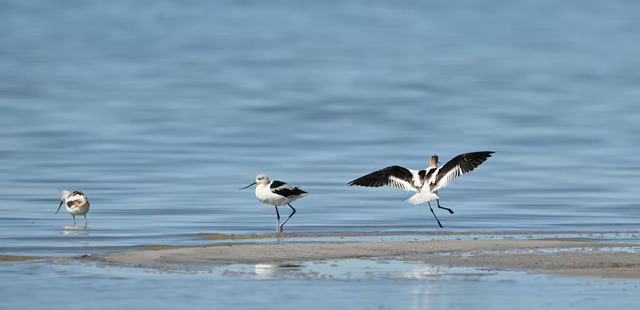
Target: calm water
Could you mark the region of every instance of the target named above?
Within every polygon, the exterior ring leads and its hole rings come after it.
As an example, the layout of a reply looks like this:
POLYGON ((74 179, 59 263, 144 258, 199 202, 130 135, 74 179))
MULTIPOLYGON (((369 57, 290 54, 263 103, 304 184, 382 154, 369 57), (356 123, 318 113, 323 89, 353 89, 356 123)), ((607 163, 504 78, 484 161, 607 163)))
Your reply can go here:
POLYGON ((293 204, 299 211, 285 229, 294 232, 335 231, 429 231, 438 229, 426 206, 413 206, 403 201, 411 194, 394 189, 352 188, 346 182, 392 163, 418 169, 428 166, 428 155, 437 153, 443 161, 463 152, 486 150, 497 151, 484 165, 440 192, 444 205, 455 210, 456 214, 438 213, 447 231, 555 230, 636 231, 640 217, 640 157, 640 78, 639 3, 624 0, 567 2, 547 1, 367 1, 153 1, 8 1, 0 1, 0 254, 33 254, 66 255, 102 246, 194 242, 196 233, 261 233, 275 231, 274 209, 258 202, 251 191, 238 191, 260 172, 304 188, 311 195, 293 204), (67 213, 54 214, 62 189, 85 191, 90 199, 89 230, 82 235, 66 235, 59 227, 73 224, 67 213))
POLYGON ((225 307, 236 309, 316 309, 337 308, 362 309, 511 309, 517 304, 519 309, 601 309, 605 308, 632 309, 637 306, 637 293, 640 283, 636 280, 612 279, 591 279, 531 274, 520 272, 499 272, 483 269, 435 267, 419 263, 385 262, 350 260, 340 260, 323 263, 312 262, 299 265, 255 265, 226 266, 188 273, 161 273, 131 268, 114 268, 83 264, 53 265, 38 263, 3 264, 6 268, 0 268, 0 275, 12 284, 3 288, 4 297, 1 302, 8 309, 38 306, 38 301, 45 300, 48 309, 111 309, 119 307, 142 309, 173 309, 187 306, 193 309, 207 309, 225 307), (73 298, 65 290, 70 287, 81 288, 73 298), (28 299, 23 296, 38 295, 28 299))
POLYGON ((497 154, 471 174, 464 176, 441 192, 444 205, 456 210, 456 214, 439 213, 447 230, 635 230, 640 216, 639 193, 640 111, 640 42, 634 38, 640 27, 636 14, 639 4, 622 1, 567 4, 533 1, 514 4, 498 1, 448 4, 413 2, 399 4, 332 1, 300 5, 298 1, 269 3, 247 1, 209 2, 157 1, 153 6, 137 1, 81 1, 77 2, 5 1, 0 7, 0 143, 0 242, 21 248, 64 245, 141 244, 152 242, 179 242, 185 235, 204 232, 231 233, 274 232, 274 208, 257 202, 251 190, 240 192, 236 189, 252 182, 258 171, 302 187, 312 194, 294 204, 299 210, 286 229, 292 231, 438 230, 427 208, 402 201, 412 194, 397 190, 346 187, 347 182, 366 173, 393 164, 423 169, 431 153, 438 153, 443 161, 465 151, 494 150, 497 154), (82 238, 60 236, 60 226, 73 224, 68 213, 54 214, 61 189, 82 189, 91 200, 90 232, 82 238))

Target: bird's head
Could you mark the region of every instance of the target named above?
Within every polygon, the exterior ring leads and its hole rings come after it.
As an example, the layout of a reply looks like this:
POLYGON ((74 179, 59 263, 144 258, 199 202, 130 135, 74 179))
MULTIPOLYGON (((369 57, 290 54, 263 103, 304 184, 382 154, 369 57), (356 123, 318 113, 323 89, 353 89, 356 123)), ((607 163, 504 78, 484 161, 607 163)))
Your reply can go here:
POLYGON ((263 174, 258 174, 256 177, 256 184, 269 184, 270 182, 270 180, 267 175, 263 174))
POLYGON ((270 182, 269 178, 264 174, 258 174, 256 177, 256 181, 238 190, 242 190, 250 187, 257 184, 269 184, 270 182))
POLYGON ((434 154, 435 155, 431 155, 430 164, 431 167, 437 167, 438 163, 439 165, 440 163, 438 159, 438 156, 434 154))
POLYGON ((61 207, 64 202, 65 199, 68 198, 71 193, 69 191, 65 190, 64 189, 61 193, 60 202, 59 206, 57 210, 54 214, 58 213, 61 207))

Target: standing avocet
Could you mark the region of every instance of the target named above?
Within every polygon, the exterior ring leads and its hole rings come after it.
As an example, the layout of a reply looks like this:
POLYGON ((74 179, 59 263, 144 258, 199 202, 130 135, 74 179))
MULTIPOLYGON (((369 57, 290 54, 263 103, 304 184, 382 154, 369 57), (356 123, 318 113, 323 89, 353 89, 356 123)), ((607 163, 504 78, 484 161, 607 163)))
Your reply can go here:
POLYGON ((280 181, 272 181, 264 174, 258 174, 254 183, 240 189, 242 190, 257 184, 255 192, 256 198, 263 203, 275 206, 277 217, 277 233, 281 233, 285 223, 295 214, 296 210, 292 207, 290 203, 304 196, 308 195, 308 193, 296 187, 280 181), (278 210, 278 206, 283 206, 287 205, 292 209, 292 213, 280 224, 280 216, 278 210))
POLYGON ((79 191, 75 191, 71 193, 69 191, 63 190, 61 193, 61 201, 59 207, 55 213, 57 214, 61 207, 64 202, 67 211, 72 215, 74 222, 74 226, 76 226, 76 222, 75 215, 83 215, 85 220, 85 228, 87 225, 86 212, 87 214, 89 210, 90 204, 86 196, 83 192, 79 191))
POLYGON ((419 192, 406 200, 414 204, 428 203, 431 211, 441 228, 443 227, 438 219, 431 206, 429 201, 433 200, 437 200, 438 208, 448 210, 451 214, 455 213, 451 209, 440 206, 439 201, 438 190, 446 186, 459 176, 468 172, 472 171, 489 158, 493 152, 489 151, 475 152, 458 155, 443 166, 439 167, 436 165, 439 163, 437 155, 431 155, 430 167, 419 171, 397 166, 390 166, 380 170, 373 172, 350 182, 349 186, 356 185, 370 187, 379 187, 385 185, 410 191, 419 192))

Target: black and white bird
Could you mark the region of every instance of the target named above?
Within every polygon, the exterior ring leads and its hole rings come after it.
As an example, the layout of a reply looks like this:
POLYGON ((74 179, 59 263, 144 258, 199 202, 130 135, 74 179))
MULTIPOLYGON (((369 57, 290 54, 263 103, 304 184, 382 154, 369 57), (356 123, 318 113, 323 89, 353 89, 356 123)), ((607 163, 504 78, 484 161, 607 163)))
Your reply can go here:
POLYGON ((90 204, 85 194, 81 191, 77 191, 71 192, 65 190, 61 192, 60 204, 58 210, 53 214, 57 214, 63 204, 65 205, 67 211, 73 216, 74 226, 76 226, 76 222, 75 215, 83 215, 85 220, 85 227, 87 226, 87 222, 86 215, 89 210, 90 204))
POLYGON ((283 232, 283 226, 296 212, 295 208, 292 207, 290 203, 298 199, 308 195, 308 193, 298 188, 283 182, 274 180, 272 181, 264 174, 258 174, 254 183, 240 189, 242 190, 257 184, 255 192, 256 198, 263 203, 275 206, 277 217, 277 233, 283 232), (292 209, 292 213, 280 224, 280 216, 278 210, 278 206, 283 206, 287 205, 292 209))
POLYGON ((350 187, 354 185, 369 187, 380 187, 385 185, 410 191, 418 192, 407 200, 413 204, 428 203, 432 213, 436 219, 440 227, 443 227, 438 219, 429 202, 432 200, 437 200, 438 208, 448 210, 451 214, 455 213, 451 209, 440 206, 438 192, 438 190, 450 184, 453 180, 466 173, 472 171, 489 158, 495 152, 489 151, 466 153, 458 155, 441 167, 437 167, 439 163, 437 155, 431 155, 430 167, 423 170, 413 170, 398 166, 390 166, 380 170, 371 173, 349 182, 350 187))

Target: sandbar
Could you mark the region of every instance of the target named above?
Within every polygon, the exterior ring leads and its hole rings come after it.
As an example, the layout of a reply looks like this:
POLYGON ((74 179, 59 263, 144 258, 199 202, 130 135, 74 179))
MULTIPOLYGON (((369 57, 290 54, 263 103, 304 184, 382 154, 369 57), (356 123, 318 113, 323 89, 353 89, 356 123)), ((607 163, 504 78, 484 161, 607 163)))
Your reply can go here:
POLYGON ((308 242, 286 243, 257 243, 253 244, 231 243, 133 251, 85 256, 80 258, 110 264, 151 268, 190 268, 201 266, 232 264, 263 264, 348 259, 352 258, 367 259, 376 258, 424 262, 425 264, 450 266, 481 267, 510 270, 527 270, 537 272, 592 276, 636 278, 640 278, 640 253, 636 253, 636 249, 640 250, 640 243, 613 243, 605 241, 587 241, 583 239, 557 238, 543 238, 545 239, 509 240, 453 240, 374 242, 308 242))

